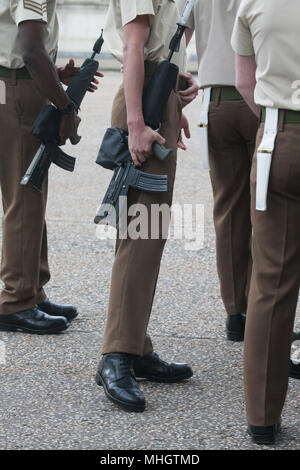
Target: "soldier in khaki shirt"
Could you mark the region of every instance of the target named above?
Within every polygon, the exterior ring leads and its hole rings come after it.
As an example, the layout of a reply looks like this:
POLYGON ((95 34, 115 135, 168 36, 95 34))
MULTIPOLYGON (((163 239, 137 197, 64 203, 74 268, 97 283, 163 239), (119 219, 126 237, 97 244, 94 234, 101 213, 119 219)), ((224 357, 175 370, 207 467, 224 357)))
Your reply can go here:
MULTIPOLYGON (((233 27, 240 0, 196 0, 186 33, 188 42, 194 31, 199 67, 198 75, 200 86, 204 91, 204 98, 208 92, 207 100, 208 120, 207 134, 210 172, 214 201, 214 220, 216 236, 217 265, 222 297, 227 314, 226 328, 228 341, 242 341, 244 337, 245 315, 247 308, 247 293, 251 271, 251 257, 250 248, 251 232, 250 209, 250 168, 255 146, 255 139, 259 121, 235 88, 235 73, 234 54, 230 42, 233 27)), ((181 9, 186 0, 176 0, 181 9)), ((204 147, 201 153, 207 152, 204 147)), ((205 135, 200 138, 205 140, 205 135)), ((201 114, 203 114, 204 103, 201 114)))
MULTIPOLYGON (((300 195, 299 187, 300 175, 300 100, 299 87, 300 69, 299 30, 300 4, 298 0, 243 0, 238 13, 232 38, 232 45, 237 54, 237 87, 259 117, 262 107, 261 122, 257 138, 257 148, 251 172, 251 212, 253 228, 253 268, 249 298, 245 339, 245 353, 244 364, 246 402, 249 431, 255 443, 270 444, 275 443, 275 435, 280 429, 280 418, 286 395, 290 366, 291 341, 300 284, 300 195)), ((299 361, 292 364, 291 373, 293 377, 300 377, 299 361)))
MULTIPOLYGON (((171 0, 111 0, 105 30, 105 40, 111 51, 124 65, 124 81, 115 98, 112 111, 112 126, 121 128, 129 132, 129 148, 134 162, 148 173, 169 175, 169 193, 149 193, 131 190, 129 194, 128 208, 137 203, 143 204, 149 212, 153 204, 164 204, 171 205, 176 166, 177 143, 180 135, 182 106, 182 99, 178 92, 172 90, 159 134, 145 125, 142 112, 142 95, 144 82, 148 80, 159 62, 167 58, 169 51, 169 43, 176 30, 179 15, 175 2, 171 0), (152 156, 150 150, 155 140, 173 150, 172 156, 162 162, 152 156)), ((116 254, 112 272, 110 298, 103 348, 103 354, 96 377, 97 383, 104 386, 104 390, 108 398, 125 409, 132 411, 143 411, 146 405, 144 396, 138 387, 135 377, 140 377, 159 382, 177 382, 192 376, 192 370, 188 364, 170 364, 163 361, 153 352, 153 347, 147 331, 165 240, 161 234, 158 239, 130 239, 117 239, 116 254)), ((189 86, 183 93, 184 104, 192 100, 198 94, 198 86, 188 76, 189 86)), ((174 59, 182 74, 185 64, 185 42, 183 39, 179 53, 174 54, 174 59)))
POLYGON ((57 50, 58 28, 55 0, 2 0, 0 7, 0 125, 1 129, 0 146, 0 180, 4 212, 1 275, 4 286, 0 296, 0 330, 21 331, 40 334, 53 333, 66 329, 69 321, 77 315, 76 307, 53 304, 47 298, 43 288, 50 278, 47 256, 47 242, 45 216, 47 193, 47 184, 46 180, 41 194, 21 185, 21 179, 32 160, 41 142, 31 135, 31 128, 47 98, 61 110, 60 143, 63 144, 75 131, 78 124, 78 119, 71 103, 60 82, 69 84, 77 70, 71 61, 65 69, 61 70, 59 77, 54 64, 57 50))

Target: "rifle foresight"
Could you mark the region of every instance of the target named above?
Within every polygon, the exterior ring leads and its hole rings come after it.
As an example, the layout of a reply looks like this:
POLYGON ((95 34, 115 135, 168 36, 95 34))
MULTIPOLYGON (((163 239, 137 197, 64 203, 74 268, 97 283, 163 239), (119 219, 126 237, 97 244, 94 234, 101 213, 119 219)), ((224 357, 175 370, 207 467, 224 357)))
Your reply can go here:
POLYGON ((95 59, 93 58, 98 54, 100 54, 104 41, 103 36, 103 29, 101 29, 101 34, 100 36, 95 43, 93 49, 93 53, 91 57, 91 59, 95 59))

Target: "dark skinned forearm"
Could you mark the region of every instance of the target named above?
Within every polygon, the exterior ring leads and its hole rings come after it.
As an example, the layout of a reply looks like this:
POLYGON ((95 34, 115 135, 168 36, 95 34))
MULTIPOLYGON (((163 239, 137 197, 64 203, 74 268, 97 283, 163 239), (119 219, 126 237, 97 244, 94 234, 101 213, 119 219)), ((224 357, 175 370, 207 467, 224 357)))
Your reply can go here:
POLYGON ((50 100, 53 104, 59 108, 64 107, 69 101, 69 100, 62 86, 52 60, 46 52, 47 51, 33 51, 32 53, 24 55, 24 62, 32 78, 35 82, 41 94, 50 100))
POLYGON ((32 78, 35 82, 38 89, 43 96, 51 101, 56 106, 60 108, 64 107, 69 101, 69 99, 61 84, 56 70, 55 65, 46 50, 44 46, 45 24, 38 21, 29 21, 19 24, 19 32, 23 54, 23 60, 32 78))

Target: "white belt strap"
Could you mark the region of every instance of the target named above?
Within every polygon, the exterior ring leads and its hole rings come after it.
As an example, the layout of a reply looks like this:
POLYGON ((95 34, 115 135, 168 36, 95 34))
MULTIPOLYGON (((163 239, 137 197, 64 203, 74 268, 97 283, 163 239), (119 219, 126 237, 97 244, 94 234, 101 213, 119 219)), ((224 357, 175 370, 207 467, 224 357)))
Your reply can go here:
POLYGON ((269 178, 272 159, 272 155, 274 150, 276 137, 277 137, 278 127, 279 109, 266 108, 266 115, 263 139, 257 151, 257 170, 256 193, 256 209, 260 211, 266 211, 267 207, 267 195, 269 182, 269 178))
POLYGON ((202 158, 203 164, 203 168, 210 170, 209 160, 208 139, 208 116, 211 96, 211 92, 212 88, 208 87, 203 90, 203 98, 201 111, 200 116, 199 130, 200 136, 200 147, 202 158))

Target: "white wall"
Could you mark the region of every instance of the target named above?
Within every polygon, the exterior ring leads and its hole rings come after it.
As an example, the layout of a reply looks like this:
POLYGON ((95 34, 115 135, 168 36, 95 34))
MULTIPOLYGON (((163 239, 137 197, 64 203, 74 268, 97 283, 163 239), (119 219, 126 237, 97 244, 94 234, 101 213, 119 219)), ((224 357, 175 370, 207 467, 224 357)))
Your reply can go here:
MULTIPOLYGON (((79 57, 85 57, 91 50, 94 42, 100 34, 101 28, 104 27, 106 14, 108 6, 109 0, 58 0, 58 13, 60 25, 59 55, 64 57, 68 56, 79 57)), ((188 66, 189 70, 196 71, 197 67, 195 60, 195 46, 193 40, 188 50, 189 64, 188 66)), ((107 60, 108 68, 115 67, 119 68, 118 63, 113 60, 107 60)), ((105 55, 109 52, 104 44, 102 51, 105 55)))
MULTIPOLYGON (((80 55, 82 53, 86 53, 90 51, 94 42, 100 34, 101 30, 104 25, 107 7, 87 2, 67 3, 58 5, 58 13, 60 25, 60 33, 59 48, 60 54, 66 55, 69 53, 80 55)), ((107 51, 104 45, 103 52, 107 51)))

